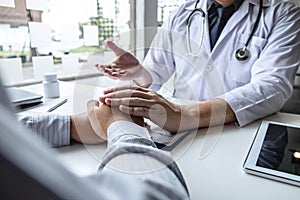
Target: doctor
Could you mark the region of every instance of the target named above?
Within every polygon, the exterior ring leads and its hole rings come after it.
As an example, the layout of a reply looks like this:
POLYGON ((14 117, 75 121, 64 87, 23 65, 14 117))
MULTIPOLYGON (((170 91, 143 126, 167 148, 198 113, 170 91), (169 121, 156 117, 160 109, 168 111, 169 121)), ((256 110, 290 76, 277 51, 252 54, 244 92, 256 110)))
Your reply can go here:
POLYGON ((135 115, 145 117, 169 131, 178 131, 195 128, 234 122, 238 122, 239 126, 244 126, 258 119, 278 111, 290 97, 292 93, 295 73, 299 64, 300 52, 300 12, 298 7, 291 2, 275 0, 199 0, 186 2, 174 12, 164 24, 152 43, 147 56, 142 64, 129 53, 121 49, 111 42, 107 42, 107 46, 116 53, 116 58, 110 65, 95 65, 105 74, 114 79, 133 80, 141 87, 121 87, 107 90, 100 100, 105 103, 118 106, 121 111, 135 115), (174 73, 174 98, 194 100, 198 102, 185 105, 172 103, 150 89, 158 90, 174 73))

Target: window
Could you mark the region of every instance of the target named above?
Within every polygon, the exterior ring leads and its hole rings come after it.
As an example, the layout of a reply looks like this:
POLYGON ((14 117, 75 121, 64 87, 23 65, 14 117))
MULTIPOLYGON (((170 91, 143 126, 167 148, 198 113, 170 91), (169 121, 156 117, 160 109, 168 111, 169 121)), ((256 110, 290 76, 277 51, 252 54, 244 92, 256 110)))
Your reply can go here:
POLYGON ((59 77, 71 75, 79 75, 74 73, 79 70, 85 73, 95 73, 94 64, 99 63, 105 63, 109 62, 109 54, 104 44, 105 39, 111 39, 121 43, 123 48, 128 48, 130 41, 130 37, 126 37, 126 34, 120 34, 129 31, 130 11, 130 5, 129 0, 116 0, 112 1, 98 0, 41 0, 37 1, 21 0, 12 0, 12 5, 0 5, 0 59, 21 58, 25 79, 40 79, 35 76, 34 68, 35 62, 33 62, 35 57, 51 58, 53 62, 53 67, 58 73, 59 77), (63 65, 77 65, 73 69, 63 65), (35 2, 35 4, 30 6, 30 2, 35 2), (67 59, 63 58, 70 57, 67 59))
POLYGON ((189 0, 158 0, 158 25, 161 26, 165 21, 168 17, 171 12, 179 6, 184 3, 188 1, 189 0))

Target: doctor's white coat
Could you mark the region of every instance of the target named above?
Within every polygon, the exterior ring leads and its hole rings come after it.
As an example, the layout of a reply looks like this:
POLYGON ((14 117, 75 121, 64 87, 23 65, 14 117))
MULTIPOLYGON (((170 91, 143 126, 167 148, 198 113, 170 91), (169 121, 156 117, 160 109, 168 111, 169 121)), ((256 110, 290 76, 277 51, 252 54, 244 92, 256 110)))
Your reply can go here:
POLYGON ((203 101, 215 98, 223 98, 231 107, 236 115, 239 125, 243 126, 253 121, 278 111, 290 97, 292 93, 295 74, 300 61, 300 9, 292 3, 274 0, 263 0, 263 8, 258 27, 248 46, 252 56, 246 61, 238 61, 235 57, 236 50, 244 46, 252 30, 258 14, 259 6, 259 0, 244 0, 240 7, 231 17, 224 28, 214 48, 211 50, 207 14, 207 0, 200 0, 199 6, 206 13, 204 23, 202 17, 198 14, 193 17, 190 27, 190 38, 187 38, 186 29, 188 16, 194 10, 196 1, 191 1, 183 5, 174 12, 159 31, 152 43, 143 65, 152 74, 153 82, 150 88, 157 90, 174 74, 174 97, 179 98, 199 101, 203 101), (203 51, 196 56, 190 56, 187 47, 187 40, 191 43, 192 51, 196 51, 200 44, 203 51), (204 27, 203 42, 201 46, 201 34, 204 27))

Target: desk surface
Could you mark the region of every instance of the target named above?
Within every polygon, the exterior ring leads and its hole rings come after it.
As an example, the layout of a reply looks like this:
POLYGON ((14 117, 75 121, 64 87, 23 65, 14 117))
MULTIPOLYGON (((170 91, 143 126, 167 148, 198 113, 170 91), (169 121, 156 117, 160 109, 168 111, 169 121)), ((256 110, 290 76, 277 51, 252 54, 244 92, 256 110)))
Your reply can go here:
MULTIPOLYGON (((300 188, 295 186, 290 185, 259 177, 245 173, 242 168, 243 163, 253 140, 260 121, 258 121, 242 128, 232 125, 226 125, 223 127, 217 127, 205 129, 200 129, 197 133, 192 134, 183 141, 171 152, 174 158, 177 162, 186 180, 192 199, 257 199, 255 200, 266 199, 278 200, 287 199, 291 200, 300 198, 300 188)), ((84 145, 75 143, 73 145, 56 149, 58 159, 68 168, 76 174, 80 176, 84 176, 92 174, 96 172, 106 147, 105 143, 98 145, 84 145)), ((85 86, 63 83, 61 86, 61 93, 70 96, 70 101, 56 110, 55 113, 75 113, 84 111, 87 99, 95 98, 102 90, 93 87, 85 86), (76 102, 72 101, 72 99, 77 99, 76 102)), ((282 113, 278 113, 266 118, 271 120, 293 124, 300 125, 300 115, 282 113)), ((40 86, 27 86, 27 88, 35 91, 41 93, 40 86)))

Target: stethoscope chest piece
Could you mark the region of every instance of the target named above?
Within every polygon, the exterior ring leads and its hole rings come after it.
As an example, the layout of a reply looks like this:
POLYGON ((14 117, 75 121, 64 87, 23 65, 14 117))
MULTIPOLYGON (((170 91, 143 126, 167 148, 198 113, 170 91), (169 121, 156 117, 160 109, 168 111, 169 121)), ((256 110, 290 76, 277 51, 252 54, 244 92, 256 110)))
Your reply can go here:
POLYGON ((235 55, 236 59, 239 61, 245 61, 249 59, 250 55, 250 51, 246 48, 242 47, 244 48, 240 48, 236 50, 235 55))

